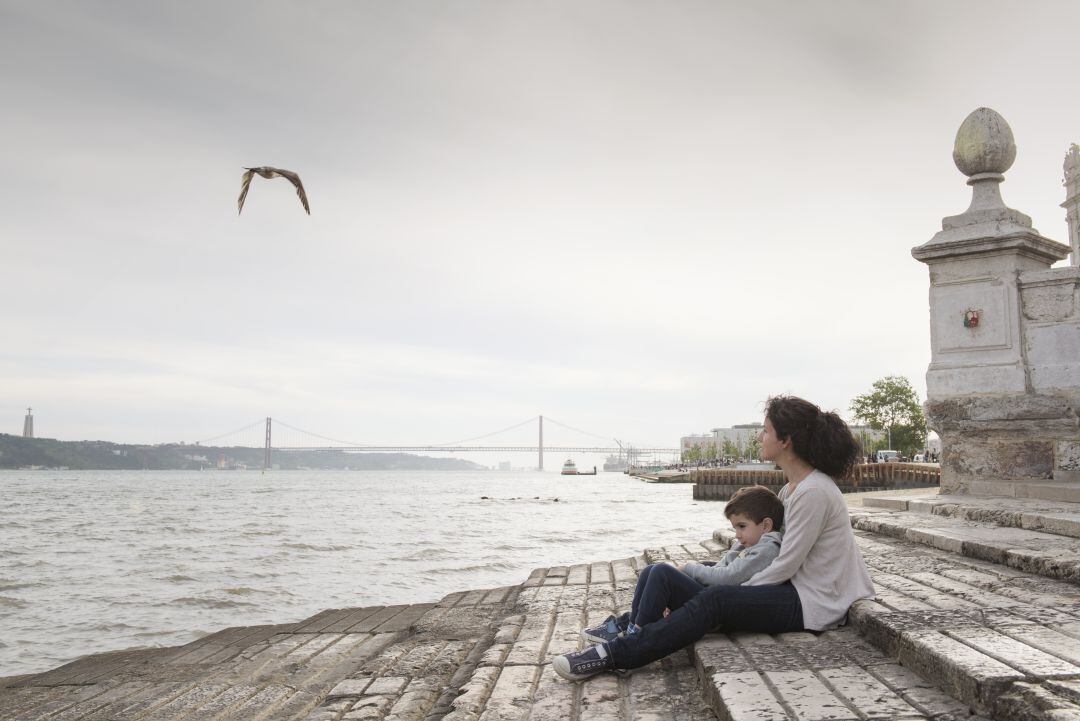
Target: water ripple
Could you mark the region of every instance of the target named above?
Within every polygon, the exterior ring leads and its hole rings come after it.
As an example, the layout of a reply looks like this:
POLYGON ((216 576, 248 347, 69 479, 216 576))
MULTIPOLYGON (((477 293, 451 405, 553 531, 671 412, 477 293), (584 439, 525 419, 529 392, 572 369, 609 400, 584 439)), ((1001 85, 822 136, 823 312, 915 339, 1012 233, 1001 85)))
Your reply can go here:
POLYGON ((450 592, 520 583, 534 568, 627 557, 659 544, 705 539, 723 520, 721 504, 693 504, 688 485, 644 484, 620 474, 602 474, 585 483, 553 474, 477 472, 301 472, 213 474, 181 472, 0 472, 0 497, 6 500, 0 526, 0 609, 4 630, 0 651, 0 677, 43 670, 89 653, 150 644, 177 645, 225 627, 294 621, 328 608, 433 601, 450 592), (601 500, 618 511, 599 523, 584 514, 601 500))

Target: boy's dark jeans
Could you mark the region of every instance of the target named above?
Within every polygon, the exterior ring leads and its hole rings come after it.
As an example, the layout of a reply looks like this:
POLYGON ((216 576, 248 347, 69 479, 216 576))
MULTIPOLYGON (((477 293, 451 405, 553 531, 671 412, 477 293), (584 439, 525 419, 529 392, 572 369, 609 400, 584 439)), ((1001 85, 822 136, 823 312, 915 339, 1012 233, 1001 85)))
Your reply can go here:
POLYGON ((637 633, 609 641, 606 646, 616 668, 624 669, 638 668, 668 655, 691 644, 710 632, 744 631, 748 632, 777 633, 804 630, 800 600, 794 586, 789 583, 765 586, 714 586, 706 587, 669 615, 645 626, 637 633))
POLYGON ((643 627, 662 618, 664 609, 677 610, 706 587, 669 564, 662 563, 649 565, 642 569, 637 581, 629 618, 631 622, 643 627))

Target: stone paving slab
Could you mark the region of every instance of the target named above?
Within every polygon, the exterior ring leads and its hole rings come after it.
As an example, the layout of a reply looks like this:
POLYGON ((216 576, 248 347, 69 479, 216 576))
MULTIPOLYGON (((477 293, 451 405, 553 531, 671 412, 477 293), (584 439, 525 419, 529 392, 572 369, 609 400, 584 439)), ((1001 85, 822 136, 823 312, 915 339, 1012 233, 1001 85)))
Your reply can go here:
POLYGON ((978 521, 938 514, 930 514, 901 510, 886 510, 874 508, 864 508, 852 511, 853 526, 857 529, 902 539, 1039 575, 1080 584, 1080 545, 1075 538, 1055 533, 1001 525, 988 521, 978 521))
POLYGON ((887 655, 968 706, 999 719, 1018 718, 1022 706, 1029 718, 1056 718, 1037 710, 1037 697, 1053 694, 1059 712, 1076 703, 1053 692, 1019 692, 1026 684, 1041 688, 1057 677, 1072 685, 1080 680, 1080 588, 1071 583, 1028 573, 909 540, 857 531, 857 538, 879 593, 875 601, 857 603, 849 617, 853 628, 887 655))
POLYGON ((969 490, 972 495, 987 496, 1010 497, 1010 501, 1014 498, 1027 498, 1080 503, 1080 483, 1065 481, 1058 481, 1035 479, 1014 481, 990 480, 974 480, 970 483, 969 490))
POLYGON ((423 718, 432 711, 445 716, 456 692, 488 646, 494 621, 507 615, 516 587, 461 594, 441 605, 425 604, 325 611, 296 624, 225 629, 181 647, 113 652, 83 658, 48 672, 0 680, 0 719, 15 721, 97 719, 141 721, 183 719, 206 721, 217 719, 302 719, 423 718))
POLYGON ((863 499, 862 507, 879 508, 897 511, 909 511, 989 523, 997 525, 1043 532, 1080 539, 1080 504, 1029 498, 1010 498, 1005 503, 1001 497, 984 497, 968 495, 931 494, 883 495, 863 499))
MULTIPOLYGON (((732 646, 715 666, 740 669, 744 674, 720 681, 754 686, 758 682, 745 675, 747 658, 769 688, 782 689, 769 681, 772 670, 811 669, 832 692, 869 719, 869 713, 845 695, 844 687, 830 683, 819 668, 844 668, 844 655, 858 659, 855 664, 880 681, 926 718, 964 718, 973 710, 998 719, 1080 719, 1080 587, 1058 578, 1018 570, 1015 563, 1004 565, 964 551, 968 539, 951 527, 962 544, 927 544, 924 536, 906 532, 919 526, 896 523, 902 532, 880 523, 861 525, 859 520, 868 516, 853 508, 853 522, 857 529, 856 537, 879 593, 875 601, 857 603, 849 617, 850 625, 818 636, 813 657, 793 645, 779 658, 768 663, 740 648, 742 658, 731 656, 732 646), (848 654, 838 653, 822 640, 855 632, 860 638, 848 643, 848 654), (877 656, 857 649, 859 640, 877 650, 877 656)), ((707 670, 717 642, 710 638, 696 645, 699 666, 707 670)), ((1071 554, 1080 546, 1074 539, 1055 536, 1049 542, 1071 554)), ((989 537, 1023 529, 982 529, 989 537)), ((731 533, 719 530, 713 537, 719 543, 728 542, 731 533)), ((789 707, 782 695, 775 698, 779 707, 789 707)), ((827 714, 828 702, 813 713, 827 714)), ((807 688, 821 689, 816 683, 806 680, 807 688)), ((835 706, 834 718, 843 715, 835 706)), ((767 708, 760 717, 770 718, 767 708)))

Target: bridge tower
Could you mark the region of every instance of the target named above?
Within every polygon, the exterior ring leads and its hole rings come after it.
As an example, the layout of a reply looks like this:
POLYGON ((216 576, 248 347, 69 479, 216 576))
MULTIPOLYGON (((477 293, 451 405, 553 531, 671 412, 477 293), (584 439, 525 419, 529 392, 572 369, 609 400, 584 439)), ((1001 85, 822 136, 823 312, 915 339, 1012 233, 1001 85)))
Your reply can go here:
POLYGON ((271 434, 272 419, 268 416, 266 419, 265 432, 265 442, 264 455, 263 470, 268 470, 271 466, 271 449, 272 445, 271 434))
POLYGON ((538 470, 543 471, 544 467, 544 458, 543 435, 543 416, 539 415, 539 431, 538 454, 538 470))

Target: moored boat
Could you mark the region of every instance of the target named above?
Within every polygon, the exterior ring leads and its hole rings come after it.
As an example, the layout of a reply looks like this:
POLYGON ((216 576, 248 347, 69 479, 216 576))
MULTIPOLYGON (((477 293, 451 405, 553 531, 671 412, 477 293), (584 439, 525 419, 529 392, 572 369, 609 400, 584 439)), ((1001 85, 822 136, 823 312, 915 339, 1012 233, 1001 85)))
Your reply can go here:
POLYGON ((591 471, 579 471, 576 466, 576 465, 572 459, 568 459, 563 465, 561 472, 561 475, 597 475, 597 470, 595 465, 591 471))

